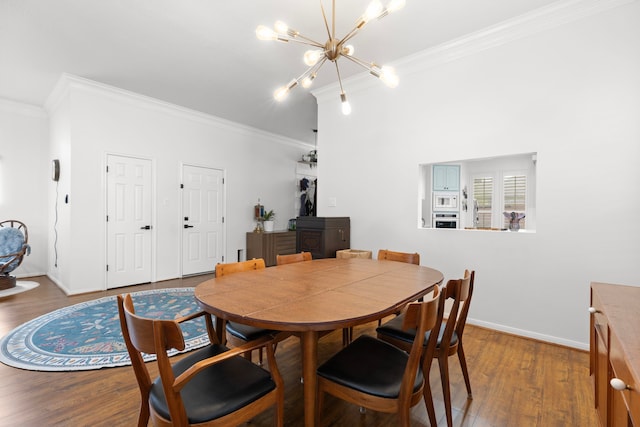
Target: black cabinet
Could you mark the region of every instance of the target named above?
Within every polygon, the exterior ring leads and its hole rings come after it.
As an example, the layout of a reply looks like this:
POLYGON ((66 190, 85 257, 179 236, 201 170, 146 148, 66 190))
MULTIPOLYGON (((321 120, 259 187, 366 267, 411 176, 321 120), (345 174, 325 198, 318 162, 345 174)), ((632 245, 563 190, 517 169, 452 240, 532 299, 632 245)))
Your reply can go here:
POLYGON ((305 251, 311 252, 314 259, 329 258, 336 258, 336 251, 350 248, 350 217, 298 217, 296 221, 296 252, 305 251))

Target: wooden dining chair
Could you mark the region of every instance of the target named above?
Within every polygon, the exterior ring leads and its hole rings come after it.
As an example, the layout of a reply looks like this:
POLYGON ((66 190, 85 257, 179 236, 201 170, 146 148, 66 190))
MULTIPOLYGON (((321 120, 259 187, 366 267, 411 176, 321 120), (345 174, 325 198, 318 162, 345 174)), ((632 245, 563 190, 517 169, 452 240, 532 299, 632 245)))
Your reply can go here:
MULTIPOLYGON (((265 329, 230 321, 224 322, 227 335, 227 342, 233 346, 240 346, 247 342, 255 340, 264 336, 268 336, 277 333, 278 331, 265 329)), ((245 261, 229 263, 218 263, 215 268, 215 276, 220 277, 239 272, 262 269, 266 268, 265 262, 263 258, 258 258, 245 261)), ((262 365, 263 361, 263 354, 262 349, 259 349, 259 364, 262 365)), ((251 360, 252 351, 245 355, 247 359, 251 360)))
POLYGON ((312 253, 303 251, 299 253, 280 255, 281 254, 276 255, 276 265, 283 265, 293 263, 308 261, 312 261, 312 253))
POLYGON ((409 263, 417 265, 420 265, 420 255, 417 253, 409 253, 393 251, 388 250, 384 249, 383 251, 382 249, 378 251, 377 260, 385 260, 401 262, 409 263))
POLYGON ((123 336, 142 398, 137 427, 147 427, 150 416, 155 427, 183 426, 235 426, 251 419, 271 407, 275 407, 275 425, 283 426, 284 397, 283 382, 274 357, 274 337, 267 336, 231 350, 219 343, 213 329, 211 318, 206 312, 200 312, 174 320, 149 319, 136 315, 131 294, 117 296, 120 322, 123 336), (166 352, 173 349, 180 351, 185 350, 185 343, 180 323, 200 317, 205 316, 211 342, 208 346, 191 352, 173 363, 166 352), (267 347, 268 371, 239 356, 253 349, 267 347), (153 382, 141 353, 156 355, 159 375, 153 382))
POLYGON ((320 426, 324 394, 328 393, 353 404, 376 411, 399 414, 399 426, 410 427, 410 409, 424 399, 424 389, 429 387, 428 375, 426 379, 420 366, 424 345, 428 354, 434 354, 437 337, 437 333, 429 333, 429 340, 425 341, 426 332, 437 331, 438 325, 439 289, 436 285, 432 299, 424 302, 410 303, 403 318, 403 328, 417 331, 416 337, 408 353, 397 347, 371 336, 362 335, 317 368, 318 381, 316 425, 320 426))
MULTIPOLYGON (((457 353, 468 394, 468 399, 472 398, 471 388, 464 350, 462 343, 463 334, 472 296, 475 276, 475 271, 465 270, 463 279, 449 280, 442 291, 442 300, 452 300, 453 303, 448 314, 440 313, 439 316, 442 320, 439 331, 436 347, 433 357, 437 358, 440 372, 447 421, 447 425, 451 427, 453 422, 451 403, 448 358, 457 353)), ((402 329, 404 313, 377 328, 377 337, 407 351, 414 343, 416 331, 408 331, 402 329)), ((435 426, 435 414, 430 411, 428 402, 427 407, 431 424, 435 426)), ((424 355, 423 367, 426 373, 427 361, 430 365, 429 356, 424 355)), ((432 396, 425 394, 425 401, 432 401, 432 396)), ((430 338, 427 333, 426 340, 430 338)))
MULTIPOLYGON (((417 253, 411 253, 392 251, 384 249, 378 250, 377 259, 380 260, 385 260, 408 263, 418 265, 420 264, 420 255, 417 253)), ((350 342, 353 338, 353 328, 350 328, 348 332, 347 341, 350 342)), ((382 319, 378 319, 378 326, 382 325, 382 319)), ((401 313, 396 313, 397 315, 401 313)))

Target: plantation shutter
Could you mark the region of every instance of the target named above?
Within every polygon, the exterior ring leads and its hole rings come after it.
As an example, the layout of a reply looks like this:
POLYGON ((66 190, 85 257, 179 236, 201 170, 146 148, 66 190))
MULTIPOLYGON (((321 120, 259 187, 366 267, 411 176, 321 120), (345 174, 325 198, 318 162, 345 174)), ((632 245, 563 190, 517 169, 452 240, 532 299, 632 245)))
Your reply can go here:
POLYGON ((476 220, 477 220, 475 227, 491 227, 492 215, 493 180, 493 177, 481 177, 473 179, 473 193, 475 201, 477 204, 476 220))
MULTIPOLYGON (((515 212, 518 214, 524 214, 526 211, 526 175, 505 175, 503 179, 504 203, 504 211, 508 213, 515 212)), ((520 222, 520 227, 525 229, 525 217, 520 222)), ((505 217, 504 219, 505 229, 509 224, 509 219, 505 217)))

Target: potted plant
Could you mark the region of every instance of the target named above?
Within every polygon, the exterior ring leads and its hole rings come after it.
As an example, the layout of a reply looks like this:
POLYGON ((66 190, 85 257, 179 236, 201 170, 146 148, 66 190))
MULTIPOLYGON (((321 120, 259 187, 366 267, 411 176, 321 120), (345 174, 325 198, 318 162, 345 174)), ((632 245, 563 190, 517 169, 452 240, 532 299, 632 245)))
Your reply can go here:
POLYGON ((273 231, 274 227, 275 212, 272 210, 266 211, 265 209, 265 211, 262 218, 263 219, 264 229, 265 232, 273 231))

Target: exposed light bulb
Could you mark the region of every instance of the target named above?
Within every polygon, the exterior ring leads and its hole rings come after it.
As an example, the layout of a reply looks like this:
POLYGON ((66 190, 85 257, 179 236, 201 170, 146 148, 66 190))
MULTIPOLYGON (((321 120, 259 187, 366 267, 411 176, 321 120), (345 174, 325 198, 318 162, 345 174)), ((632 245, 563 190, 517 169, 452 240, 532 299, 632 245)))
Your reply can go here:
POLYGON ((278 39, 278 35, 274 31, 267 27, 263 25, 261 25, 257 27, 256 31, 256 35, 258 39, 263 40, 276 40, 278 39))
POLYGON ((351 107, 349 102, 348 101, 344 92, 342 92, 340 96, 341 97, 342 109, 342 114, 347 115, 351 114, 351 107))
POLYGON ((383 66, 380 71, 380 78, 384 84, 385 83, 388 87, 394 88, 397 87, 399 83, 399 79, 393 67, 387 66, 383 66))
POLYGON ((373 0, 369 5, 366 10, 362 18, 365 23, 380 16, 383 11, 383 7, 382 3, 378 0, 373 0))
POLYGON ((289 90, 286 86, 282 86, 274 91, 274 97, 276 101, 280 102, 284 100, 288 96, 289 90))
POLYGON ((406 0, 391 0, 387 7, 387 9, 388 13, 392 13, 404 8, 405 4, 406 4, 406 0))
POLYGON ((312 85, 313 81, 316 77, 316 73, 314 73, 309 76, 305 77, 302 81, 301 84, 304 88, 308 88, 312 85))
POLYGON ((353 45, 345 45, 347 46, 343 46, 341 53, 343 55, 349 56, 353 55, 354 51, 354 49, 353 45))
POLYGON ((324 54, 324 51, 320 50, 309 50, 304 53, 304 58, 303 56, 304 63, 308 66, 312 66, 316 64, 324 54))
POLYGON ((284 100, 288 95, 291 89, 295 87, 298 83, 296 79, 292 79, 286 86, 283 86, 279 88, 274 91, 274 97, 276 101, 280 102, 284 100))
POLYGON ((279 20, 275 22, 274 27, 275 31, 281 34, 288 34, 288 29, 289 31, 288 25, 284 22, 279 20))

